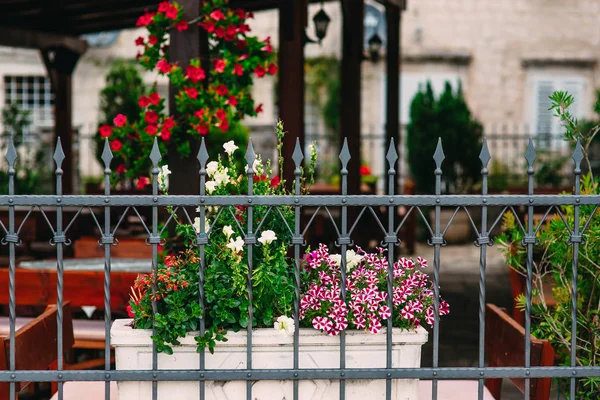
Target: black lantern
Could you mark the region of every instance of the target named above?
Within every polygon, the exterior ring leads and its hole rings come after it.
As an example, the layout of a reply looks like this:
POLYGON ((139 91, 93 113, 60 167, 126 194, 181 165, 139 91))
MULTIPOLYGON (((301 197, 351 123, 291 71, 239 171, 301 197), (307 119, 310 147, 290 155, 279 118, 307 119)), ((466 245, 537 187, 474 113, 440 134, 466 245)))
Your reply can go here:
POLYGON ((370 56, 372 61, 377 62, 380 56, 380 53, 383 43, 382 39, 380 37, 377 33, 374 33, 368 41, 368 47, 370 56))
POLYGON ((313 21, 315 26, 315 33, 319 43, 323 40, 326 35, 329 23, 330 23, 330 17, 326 13, 322 7, 317 14, 313 17, 313 21))

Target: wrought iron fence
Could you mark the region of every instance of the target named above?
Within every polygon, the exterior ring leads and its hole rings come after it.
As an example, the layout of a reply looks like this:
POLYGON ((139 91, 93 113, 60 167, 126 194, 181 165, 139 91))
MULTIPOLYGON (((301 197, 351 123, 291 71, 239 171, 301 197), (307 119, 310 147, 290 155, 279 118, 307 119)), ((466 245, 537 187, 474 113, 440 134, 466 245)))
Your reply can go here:
MULTIPOLYGON (((9 176, 8 195, 0 196, 0 206, 8 211, 8 224, 0 223, 4 235, 2 243, 9 247, 9 303, 10 337, 8 371, 0 371, 0 382, 9 382, 13 399, 18 381, 58 382, 58 398, 63 399, 63 384, 68 381, 105 381, 105 397, 110 399, 110 381, 152 381, 153 400, 157 398, 157 387, 159 381, 195 381, 200 385, 200 399, 204 399, 206 381, 246 381, 246 399, 252 400, 253 382, 263 380, 287 380, 293 382, 293 399, 299 399, 299 382, 305 380, 339 380, 340 400, 345 398, 345 381, 357 379, 382 380, 386 382, 387 399, 395 398, 392 392, 392 381, 398 379, 432 380, 433 399, 437 399, 439 380, 458 379, 478 380, 478 399, 483 398, 485 380, 492 378, 521 378, 525 380, 525 400, 530 398, 530 379, 545 377, 570 379, 571 400, 576 398, 576 380, 585 377, 600 377, 600 366, 576 366, 577 324, 577 296, 572 296, 571 359, 569 366, 532 367, 530 348, 533 254, 539 224, 534 224, 534 213, 537 207, 573 206, 575 217, 573 226, 566 225, 570 243, 573 247, 572 271, 573 293, 577 291, 579 247, 586 237, 586 230, 600 203, 600 196, 581 194, 581 166, 583 155, 579 144, 572 155, 574 193, 567 195, 539 195, 534 193, 534 181, 536 152, 530 139, 526 154, 528 190, 526 194, 488 195, 488 167, 491 157, 485 140, 480 155, 482 166, 482 191, 476 195, 445 195, 441 193, 444 155, 441 140, 433 156, 436 167, 433 172, 436 185, 434 195, 394 195, 398 156, 393 142, 385 155, 388 163, 387 180, 390 195, 349 195, 347 189, 348 174, 347 166, 351 156, 345 143, 340 154, 341 194, 314 196, 301 194, 300 177, 304 156, 298 142, 292 158, 296 166, 293 194, 281 196, 256 196, 253 191, 253 163, 256 157, 250 141, 245 157, 248 167, 248 195, 214 196, 206 194, 206 183, 208 155, 203 142, 198 156, 200 188, 198 195, 160 195, 157 180, 161 156, 156 143, 150 155, 152 163, 152 195, 124 196, 111 194, 110 179, 112 154, 107 141, 104 151, 104 195, 64 195, 62 189, 62 166, 64 155, 59 141, 54 153, 56 186, 56 194, 35 196, 17 194, 14 190, 17 154, 11 142, 6 155, 9 176), (305 244, 300 220, 301 208, 340 209, 340 221, 330 218, 338 233, 337 243, 341 250, 341 296, 345 299, 346 265, 346 250, 353 245, 352 237, 364 216, 371 215, 376 219, 383 245, 387 248, 388 270, 387 301, 392 309, 392 266, 395 259, 399 231, 411 213, 421 217, 430 234, 429 245, 434 248, 433 271, 435 323, 433 327, 433 353, 432 368, 394 368, 392 364, 392 321, 387 319, 387 356, 385 368, 346 368, 345 333, 340 334, 340 367, 332 369, 304 369, 299 367, 299 329, 295 331, 293 341, 293 369, 252 369, 252 318, 248 318, 247 339, 247 368, 235 370, 206 370, 204 351, 199 354, 199 368, 194 370, 159 370, 156 346, 152 354, 152 370, 112 370, 110 354, 111 305, 111 247, 116 245, 115 226, 111 224, 111 212, 116 206, 131 209, 138 215, 137 208, 151 208, 151 219, 147 227, 147 244, 152 247, 152 271, 156 274, 158 266, 158 247, 161 243, 159 224, 159 209, 170 208, 198 207, 200 226, 196 234, 196 244, 201 259, 198 272, 200 284, 198 301, 202 306, 206 300, 202 285, 205 271, 204 251, 210 244, 210 226, 205 226, 205 217, 208 207, 247 206, 248 220, 244 240, 250 254, 256 240, 253 218, 253 207, 292 207, 295 212, 295 225, 291 227, 295 282, 294 323, 299 327, 300 273, 301 251, 305 244), (45 371, 18 370, 15 364, 16 274, 15 248, 19 245, 20 226, 15 223, 15 209, 19 205, 39 210, 54 233, 51 242, 56 248, 58 325, 57 337, 58 369, 45 371), (63 323, 64 249, 71 244, 69 230, 79 213, 67 222, 63 217, 63 207, 74 207, 103 215, 94 218, 101 235, 98 243, 104 247, 105 370, 66 370, 63 360, 63 323), (486 293, 486 250, 493 243, 489 235, 502 219, 488 220, 488 211, 492 206, 517 215, 514 208, 521 207, 527 209, 527 221, 519 222, 524 234, 523 244, 527 253, 527 269, 524 365, 511 367, 486 367, 485 341, 486 293), (439 283, 441 260, 440 248, 445 245, 444 235, 458 212, 466 212, 476 235, 480 254, 479 277, 479 355, 477 368, 439 367, 440 314, 439 283), (583 225, 578 218, 582 206, 592 206, 595 210, 583 225), (447 226, 442 226, 440 215, 443 209, 455 210, 447 226), (472 219, 469 210, 475 208, 482 210, 479 226, 472 219), (402 220, 397 220, 395 210, 402 205, 410 210, 402 220), (56 221, 50 221, 43 210, 49 208, 56 209, 56 221), (430 224, 423 211, 424 207, 432 209, 435 216, 430 224), (355 208, 357 217, 353 222, 349 217, 350 208, 355 208), (379 210, 385 210, 382 221, 379 210)), ((253 259, 248 255, 247 296, 252 297, 253 259)), ((200 319, 200 334, 205 332, 204 319, 200 319)), ((251 305, 247 314, 252 315, 251 305)))

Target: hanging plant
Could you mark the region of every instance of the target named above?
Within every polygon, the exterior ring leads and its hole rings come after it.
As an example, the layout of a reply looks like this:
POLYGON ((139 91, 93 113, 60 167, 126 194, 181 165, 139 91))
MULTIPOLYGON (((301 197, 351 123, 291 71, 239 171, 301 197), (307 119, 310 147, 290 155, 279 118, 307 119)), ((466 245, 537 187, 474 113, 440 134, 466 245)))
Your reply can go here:
POLYGON ((135 42, 143 50, 135 57, 145 69, 167 77, 175 91, 175 105, 177 118, 165 114, 165 100, 153 89, 141 95, 138 101, 141 110, 138 119, 133 121, 123 114, 118 114, 111 125, 103 125, 100 129, 101 136, 109 138, 111 148, 116 157, 125 160, 114 169, 113 177, 116 182, 132 178, 140 189, 149 183, 150 162, 145 155, 149 153, 155 138, 159 137, 160 152, 168 157, 167 148, 175 148, 181 157, 189 157, 192 149, 191 143, 198 141, 201 136, 226 132, 246 116, 255 116, 262 111, 262 104, 256 105, 251 95, 251 88, 254 78, 276 73, 278 68, 271 62, 273 50, 269 38, 262 40, 250 35, 250 28, 246 22, 254 15, 241 9, 230 9, 226 0, 208 0, 203 2, 199 18, 189 21, 183 19, 183 9, 179 4, 166 1, 159 4, 156 12, 147 12, 139 18, 136 25, 147 29, 148 37, 138 37, 135 42), (169 32, 175 29, 184 32, 193 24, 198 24, 208 34, 210 69, 203 68, 199 58, 189 59, 189 65, 185 68, 169 60, 167 50, 169 32))

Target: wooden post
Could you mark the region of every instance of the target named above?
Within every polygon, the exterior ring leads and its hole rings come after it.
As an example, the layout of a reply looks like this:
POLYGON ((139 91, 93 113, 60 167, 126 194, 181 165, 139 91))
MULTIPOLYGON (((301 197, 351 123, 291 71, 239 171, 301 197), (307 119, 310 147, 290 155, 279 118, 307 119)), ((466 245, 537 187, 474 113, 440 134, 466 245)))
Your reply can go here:
MULTIPOLYGON (((386 98, 386 152, 393 138, 397 147, 401 147, 400 126, 400 81, 399 77, 400 71, 400 17, 401 9, 396 5, 387 2, 386 8, 387 43, 386 54, 386 71, 387 75, 386 98)), ((396 185, 395 194, 401 193, 399 182, 401 161, 397 163, 396 170, 396 185)), ((386 164, 384 170, 388 169, 386 164)), ((386 184, 386 190, 388 189, 386 184)))
POLYGON ((50 47, 41 50, 41 54, 50 78, 55 97, 54 106, 55 129, 53 147, 60 136, 65 157, 62 168, 63 170, 63 194, 74 194, 73 140, 72 119, 72 74, 81 54, 69 48, 63 47, 50 47))
POLYGON ((341 73, 341 90, 340 133, 342 146, 344 137, 348 139, 348 146, 352 157, 348 165, 348 194, 360 194, 360 172, 361 156, 360 152, 361 118, 361 63, 363 59, 363 44, 364 28, 363 24, 364 0, 342 0, 342 50, 341 73))
POLYGON ((304 104, 305 96, 304 73, 304 42, 307 17, 307 0, 302 0, 280 1, 279 20, 279 44, 278 62, 279 66, 278 87, 278 99, 279 117, 284 123, 284 127, 287 132, 283 146, 284 168, 283 175, 288 189, 292 190, 294 179, 294 164, 292 159, 296 138, 299 138, 301 145, 304 145, 304 104))
MULTIPOLYGON (((191 58, 200 58, 202 67, 206 72, 206 77, 210 68, 208 50, 208 37, 206 31, 196 24, 191 24, 188 30, 182 32, 172 29, 170 35, 169 58, 170 62, 176 62, 185 70, 191 58)), ((169 167, 172 172, 169 178, 169 192, 173 194, 186 194, 195 195, 199 193, 199 181, 197 155, 200 142, 199 138, 191 143, 191 152, 189 157, 181 157, 173 143, 169 149, 169 167)), ((191 20, 197 18, 200 14, 201 1, 196 0, 179 0, 179 4, 184 8, 184 20, 191 20)), ((188 129, 182 125, 183 119, 175 112, 175 90, 170 84, 169 89, 169 109, 182 130, 188 129)))

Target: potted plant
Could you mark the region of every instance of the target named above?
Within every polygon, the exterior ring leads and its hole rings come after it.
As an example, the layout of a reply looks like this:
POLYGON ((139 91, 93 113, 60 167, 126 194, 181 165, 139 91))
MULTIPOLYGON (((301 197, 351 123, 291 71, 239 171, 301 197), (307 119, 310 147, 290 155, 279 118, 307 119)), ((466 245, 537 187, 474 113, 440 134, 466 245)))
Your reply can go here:
MULTIPOLYGON (((557 364, 567 366, 571 365, 572 291, 573 280, 572 263, 575 246, 571 245, 571 233, 576 217, 573 206, 562 206, 558 212, 552 213, 546 221, 535 220, 536 234, 532 280, 531 332, 536 338, 549 340, 554 347, 557 364), (551 292, 546 290, 550 282, 551 292)), ((574 363, 578 366, 598 367, 600 358, 600 269, 598 263, 600 256, 600 220, 596 216, 595 206, 579 206, 579 230, 586 226, 578 251, 577 308, 577 338, 574 363)), ((556 92, 551 96, 552 108, 565 126, 565 140, 580 147, 583 161, 582 165, 588 172, 581 177, 580 189, 581 195, 599 195, 600 191, 598 181, 594 178, 589 157, 589 149, 595 136, 600 129, 600 124, 584 131, 568 110, 573 101, 573 97, 563 92, 556 92)), ((507 213, 503 220, 504 233, 496 239, 509 267, 518 274, 525 275, 527 271, 527 251, 521 245, 525 233, 512 213, 507 213)), ((576 379, 576 399, 588 400, 597 399, 600 391, 600 382, 594 376, 576 379)), ((515 298, 516 308, 522 311, 526 308, 525 294, 521 293, 515 298)), ((560 385, 561 392, 568 398, 570 394, 569 378, 564 378, 560 385)), ((595 107, 600 110, 600 103, 595 107)))
MULTIPOLYGON (((383 248, 370 255, 359 248, 347 251, 347 293, 345 301, 339 296, 341 255, 331 253, 325 245, 306 252, 301 264, 300 328, 294 325, 294 260, 287 255, 292 234, 286 226, 294 226, 294 207, 280 207, 281 218, 269 214, 268 206, 254 206, 255 223, 262 228, 256 233, 257 243, 252 254, 253 361, 253 368, 292 368, 293 331, 300 329, 300 368, 339 368, 339 341, 336 337, 342 330, 347 332, 347 367, 385 367, 386 337, 381 331, 387 320, 392 318, 394 367, 420 367, 420 347, 427 341, 427 333, 421 325, 433 325, 433 288, 428 276, 421 269, 427 267, 427 262, 420 258, 415 261, 403 258, 392 265, 394 288, 391 309, 387 300, 387 259, 383 248)), ((198 216, 191 225, 178 220, 177 232, 185 238, 186 249, 177 254, 167 256, 158 264, 158 274, 142 276, 135 282, 129 309, 131 320, 115 320, 111 332, 111 343, 115 348, 117 369, 151 369, 152 342, 157 346, 160 369, 198 369, 198 351, 207 350, 206 365, 208 369, 243 369, 246 361, 246 330, 248 323, 248 249, 243 239, 248 213, 246 207, 236 207, 235 213, 221 212, 214 206, 207 214, 205 224, 211 242, 205 247, 204 308, 199 304, 199 259, 195 241, 200 230, 200 220, 198 216), (200 318, 204 318, 205 335, 198 333, 200 318), (151 291, 154 280, 157 286, 156 292, 151 291), (153 312, 154 299, 157 313, 153 312)), ((207 195, 245 194, 249 175, 236 171, 235 153, 239 151, 234 142, 224 144, 226 156, 207 163, 207 195)), ((253 194, 271 196, 288 194, 278 175, 273 177, 269 161, 264 165, 259 157, 254 164, 253 194)), ((223 393, 230 398, 239 398, 245 391, 244 382, 206 382, 208 400, 219 398, 217 393, 223 393)), ((159 382, 159 393, 169 393, 183 399, 198 397, 198 382, 159 382)), ((265 381, 253 385, 255 396, 269 398, 268 393, 283 393, 282 397, 291 397, 291 382, 265 381)), ((152 383, 119 382, 119 396, 123 399, 146 399, 152 383)), ((352 381, 347 383, 348 391, 354 396, 385 392, 385 382, 352 381)), ((302 381, 300 391, 317 391, 324 398, 332 398, 337 386, 331 382, 302 381)), ((414 380, 397 380, 393 391, 409 399, 417 399, 418 382, 414 380)), ((315 159, 314 154, 302 180, 305 191, 312 182, 315 159)), ((449 312, 447 303, 440 301, 440 315, 449 312)), ((166 182, 164 175, 159 175, 159 184, 166 182)), ((281 123, 278 137, 282 137, 281 123)))

